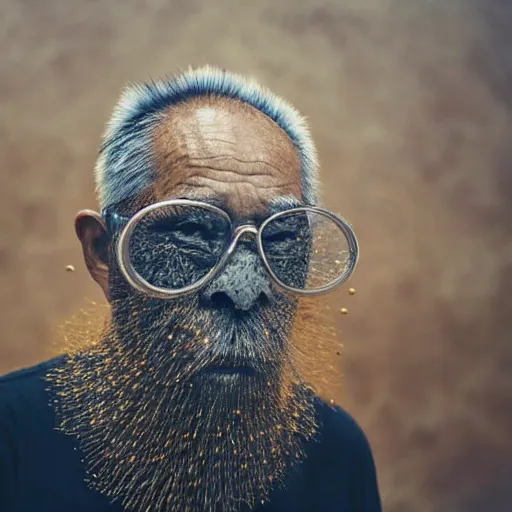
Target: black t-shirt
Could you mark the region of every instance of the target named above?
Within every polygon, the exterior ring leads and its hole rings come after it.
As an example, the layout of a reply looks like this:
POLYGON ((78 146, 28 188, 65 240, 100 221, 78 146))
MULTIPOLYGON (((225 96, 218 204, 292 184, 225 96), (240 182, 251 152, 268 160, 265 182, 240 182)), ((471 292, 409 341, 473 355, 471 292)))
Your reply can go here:
MULTIPOLYGON (((110 503, 108 498, 88 488, 84 482, 85 474, 80 452, 74 438, 55 430, 55 418, 44 378, 50 368, 61 363, 63 359, 56 359, 0 377, 0 512, 119 512, 123 510, 118 503, 110 503)), ((293 471, 284 489, 272 491, 270 502, 257 508, 257 512, 380 512, 381 508, 374 462, 368 442, 361 429, 345 411, 318 400, 317 407, 322 426, 317 442, 310 443, 306 448, 307 457, 297 470, 293 471)))

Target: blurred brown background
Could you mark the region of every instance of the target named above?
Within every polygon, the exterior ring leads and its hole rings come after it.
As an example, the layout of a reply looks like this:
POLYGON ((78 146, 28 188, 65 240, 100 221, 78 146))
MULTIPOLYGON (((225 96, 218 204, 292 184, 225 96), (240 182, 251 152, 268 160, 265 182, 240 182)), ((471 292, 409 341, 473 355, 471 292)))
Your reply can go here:
POLYGON ((511 341, 512 315, 512 5, 504 0, 311 0, 305 1, 175 0, 1 0, 0 5, 0 312, 3 330, 0 342, 0 373, 44 359, 52 327, 82 307, 84 297, 99 299, 99 292, 86 274, 73 230, 73 217, 78 208, 95 207, 92 171, 102 129, 121 87, 126 81, 160 77, 181 66, 210 63, 257 77, 309 116, 322 158, 326 205, 354 222, 362 247, 362 261, 353 283, 358 293, 344 303, 351 311, 341 322, 346 346, 344 404, 366 430, 375 452, 385 509, 391 512, 503 512, 512 510, 512 346, 511 341), (76 265, 76 273, 65 273, 66 264, 76 265))

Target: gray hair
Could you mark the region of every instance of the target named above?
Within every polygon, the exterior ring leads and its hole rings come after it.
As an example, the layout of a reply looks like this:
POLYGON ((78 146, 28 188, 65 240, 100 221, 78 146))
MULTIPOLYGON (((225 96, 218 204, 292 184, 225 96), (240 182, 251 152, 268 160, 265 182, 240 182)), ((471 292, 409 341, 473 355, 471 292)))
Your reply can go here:
POLYGON ((260 85, 255 80, 208 66, 187 71, 164 80, 142 84, 131 84, 126 87, 114 109, 103 136, 103 141, 95 169, 96 190, 101 209, 138 195, 151 184, 155 176, 152 154, 151 132, 162 119, 166 108, 202 96, 220 96, 239 100, 252 106, 268 116, 287 133, 297 150, 301 161, 301 187, 305 204, 315 205, 318 200, 318 165, 317 152, 306 121, 292 105, 260 85))

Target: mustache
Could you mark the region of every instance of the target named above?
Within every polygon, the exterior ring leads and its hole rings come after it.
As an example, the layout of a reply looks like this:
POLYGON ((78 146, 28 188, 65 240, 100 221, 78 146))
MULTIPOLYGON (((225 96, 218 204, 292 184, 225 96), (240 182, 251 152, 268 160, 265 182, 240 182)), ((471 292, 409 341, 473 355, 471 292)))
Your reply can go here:
POLYGON ((204 307, 196 297, 187 297, 170 301, 163 301, 156 299, 147 299, 138 307, 126 308, 126 303, 120 304, 117 310, 119 318, 116 324, 127 331, 123 338, 129 338, 132 350, 139 352, 143 346, 149 362, 175 375, 177 368, 182 378, 212 367, 237 368, 250 368, 259 373, 268 373, 269 369, 277 367, 285 354, 288 336, 291 329, 294 309, 292 304, 284 301, 264 306, 257 306, 249 311, 242 311, 229 308, 216 308, 204 307), (131 321, 123 320, 129 313, 131 321))

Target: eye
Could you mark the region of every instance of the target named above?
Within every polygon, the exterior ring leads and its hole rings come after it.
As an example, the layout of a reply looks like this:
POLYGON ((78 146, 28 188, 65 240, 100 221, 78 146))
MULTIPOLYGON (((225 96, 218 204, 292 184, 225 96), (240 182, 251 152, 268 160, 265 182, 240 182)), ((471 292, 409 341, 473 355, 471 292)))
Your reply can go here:
POLYGON ((151 223, 149 227, 151 231, 159 233, 172 233, 189 237, 198 235, 205 236, 208 234, 208 230, 201 224, 191 221, 184 221, 180 222, 173 218, 160 218, 151 223))
POLYGON ((174 228, 174 224, 171 220, 171 219, 162 218, 154 221, 147 226, 147 227, 150 231, 157 232, 169 232, 173 230, 174 228))
POLYGON ((296 232, 289 230, 284 230, 286 231, 281 231, 272 233, 265 236, 265 239, 269 242, 281 242, 293 240, 297 240, 298 236, 296 232))
POLYGON ((204 226, 194 222, 189 221, 178 224, 175 228, 175 232, 176 231, 186 236, 200 235, 204 237, 208 235, 208 231, 204 226))

